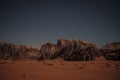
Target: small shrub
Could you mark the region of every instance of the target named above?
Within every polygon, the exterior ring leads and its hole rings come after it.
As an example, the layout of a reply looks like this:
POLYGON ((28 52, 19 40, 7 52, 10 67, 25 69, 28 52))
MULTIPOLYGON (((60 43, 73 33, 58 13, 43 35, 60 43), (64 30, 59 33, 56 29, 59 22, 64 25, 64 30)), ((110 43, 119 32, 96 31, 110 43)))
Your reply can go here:
POLYGON ((47 63, 47 65, 54 65, 51 63, 47 63))
POLYGON ((107 64, 106 67, 110 67, 110 64, 107 64))
POLYGON ((13 64, 15 64, 15 62, 10 63, 13 64))
POLYGON ((65 65, 65 63, 62 63, 62 65, 65 65))
POLYGON ((85 67, 81 66, 79 67, 77 68, 79 69, 83 69, 85 67))
POLYGON ((25 73, 21 75, 23 76, 21 77, 26 78, 26 74, 25 73))
POLYGON ((117 70, 119 70, 118 66, 116 69, 117 70))
POLYGON ((29 64, 33 64, 31 61, 29 64))

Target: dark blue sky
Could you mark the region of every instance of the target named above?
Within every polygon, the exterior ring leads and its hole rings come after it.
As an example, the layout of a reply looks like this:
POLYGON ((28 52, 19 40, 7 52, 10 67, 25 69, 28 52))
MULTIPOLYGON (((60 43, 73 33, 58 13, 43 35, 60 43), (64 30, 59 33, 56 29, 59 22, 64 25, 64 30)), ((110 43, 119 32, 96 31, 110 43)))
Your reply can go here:
POLYGON ((80 39, 88 41, 94 43, 99 47, 100 47, 107 43, 112 42, 116 42, 120 41, 120 7, 119 0, 3 0, 0 4, 0 11, 1 9, 0 18, 0 41, 8 42, 18 44, 32 45, 33 47, 40 48, 41 45, 48 41, 55 43, 56 43, 57 39, 61 38, 72 39, 80 39))

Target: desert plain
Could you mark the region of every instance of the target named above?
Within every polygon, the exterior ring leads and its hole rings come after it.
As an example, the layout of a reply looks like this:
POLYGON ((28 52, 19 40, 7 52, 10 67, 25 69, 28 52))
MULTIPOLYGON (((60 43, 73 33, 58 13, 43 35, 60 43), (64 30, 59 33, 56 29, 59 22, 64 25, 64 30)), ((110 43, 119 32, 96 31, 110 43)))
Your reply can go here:
POLYGON ((97 57, 95 61, 65 61, 61 59, 51 60, 39 60, 41 61, 35 60, 19 60, 15 61, 11 60, 1 60, 0 63, 0 80, 120 80, 120 61, 115 61, 107 60, 102 57, 99 57, 98 59, 97 57))

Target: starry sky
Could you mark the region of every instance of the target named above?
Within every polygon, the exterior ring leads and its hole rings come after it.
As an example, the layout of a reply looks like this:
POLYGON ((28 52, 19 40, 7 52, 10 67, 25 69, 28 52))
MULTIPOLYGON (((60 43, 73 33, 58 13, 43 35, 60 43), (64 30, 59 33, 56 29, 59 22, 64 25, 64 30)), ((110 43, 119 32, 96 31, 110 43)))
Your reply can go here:
POLYGON ((101 47, 107 43, 114 42, 119 42, 120 40, 120 5, 119 0, 5 0, 1 0, 0 5, 0 41, 3 42, 7 42, 11 43, 27 45, 31 45, 36 48, 40 49, 40 46, 45 43, 49 41, 50 42, 56 43, 59 38, 74 39, 81 39, 95 44, 99 47, 101 47))

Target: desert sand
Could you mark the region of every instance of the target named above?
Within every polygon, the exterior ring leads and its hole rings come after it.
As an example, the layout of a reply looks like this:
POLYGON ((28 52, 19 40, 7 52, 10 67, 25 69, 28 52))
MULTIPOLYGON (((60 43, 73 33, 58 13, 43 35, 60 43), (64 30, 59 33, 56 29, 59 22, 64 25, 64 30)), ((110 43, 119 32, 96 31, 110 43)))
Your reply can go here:
POLYGON ((0 80, 120 80, 120 61, 114 61, 106 60, 102 58, 99 58, 94 61, 64 61, 60 59, 52 60, 43 60, 39 61, 35 60, 20 60, 16 61, 6 60, 1 60, 0 63, 0 80))

